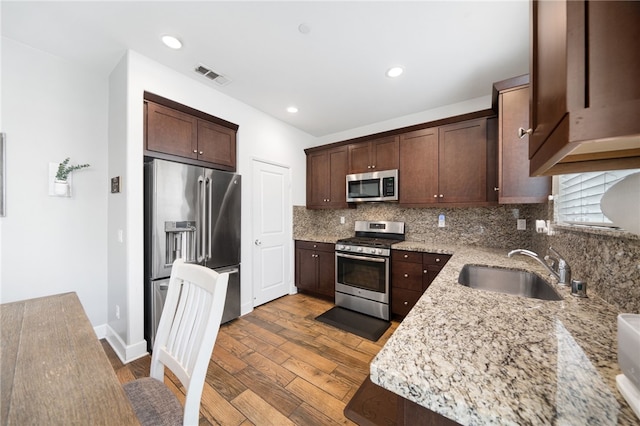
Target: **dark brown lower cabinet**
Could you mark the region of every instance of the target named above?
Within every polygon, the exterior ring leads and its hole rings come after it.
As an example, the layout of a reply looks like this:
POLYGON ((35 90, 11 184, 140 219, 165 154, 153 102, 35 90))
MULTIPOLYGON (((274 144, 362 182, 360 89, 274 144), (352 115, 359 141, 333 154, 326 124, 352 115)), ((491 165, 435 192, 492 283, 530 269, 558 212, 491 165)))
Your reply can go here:
POLYGON ((387 425, 408 426, 451 426, 458 425, 458 423, 402 397, 375 384, 367 377, 345 408, 344 413, 346 417, 361 426, 387 425))
POLYGON ((333 299, 335 296, 335 244, 295 240, 295 283, 298 290, 324 296, 333 299))
POLYGON ((397 250, 393 250, 391 258, 391 308, 392 314, 403 317, 407 315, 412 308, 433 281, 442 268, 450 258, 450 255, 397 250))

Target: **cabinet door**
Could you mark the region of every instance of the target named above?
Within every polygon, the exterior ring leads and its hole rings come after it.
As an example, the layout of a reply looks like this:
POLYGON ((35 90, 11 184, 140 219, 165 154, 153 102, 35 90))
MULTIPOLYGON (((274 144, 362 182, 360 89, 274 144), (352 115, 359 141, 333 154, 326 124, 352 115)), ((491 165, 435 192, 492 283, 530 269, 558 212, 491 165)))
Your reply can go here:
POLYGON ((363 143, 352 144, 348 146, 348 165, 349 173, 364 173, 373 171, 371 167, 370 142, 361 142, 363 143))
POLYGON ((346 146, 314 152, 307 154, 307 208, 345 208, 348 206, 346 202, 346 183, 347 165, 348 163, 346 146))
POLYGON ((300 289, 312 291, 317 291, 317 271, 318 263, 313 250, 296 248, 296 286, 300 289))
POLYGON ((438 198, 440 202, 450 203, 463 202, 483 202, 487 200, 487 140, 486 119, 477 119, 445 126, 439 128, 439 185, 438 198))
POLYGON ((530 114, 533 133, 529 141, 529 154, 530 158, 538 151, 544 142, 564 117, 567 111, 567 2, 563 0, 557 1, 531 1, 532 37, 531 87, 532 110, 530 114))
POLYGON ((414 291, 401 288, 392 288, 391 295, 391 312, 395 315, 406 316, 420 298, 422 294, 422 291, 414 291))
POLYGON ((230 129, 208 122, 202 120, 198 120, 197 142, 198 144, 198 159, 219 165, 226 169, 234 171, 236 162, 236 132, 230 129))
POLYGON ((318 287, 317 289, 318 293, 331 297, 335 297, 335 255, 333 251, 331 252, 323 251, 321 252, 317 252, 318 270, 318 287))
POLYGON ((380 171, 398 169, 399 163, 399 136, 392 136, 390 137, 384 138, 371 141, 371 153, 372 171, 380 171))
POLYGON ((400 135, 399 148, 399 204, 428 204, 437 202, 437 197, 433 198, 438 192, 438 128, 429 128, 400 135))
POLYGON ((637 137, 640 132, 640 86, 637 78, 640 67, 640 50, 637 43, 640 38, 640 1, 543 1, 533 0, 531 4, 531 25, 532 29, 530 70, 531 78, 531 127, 533 131, 529 144, 530 171, 532 175, 554 174, 640 167, 640 142, 637 137))
POLYGON ((151 102, 147 102, 147 122, 146 145, 147 150, 171 154, 189 158, 197 158, 197 120, 193 117, 187 114, 151 102))
POLYGON ((320 208, 325 207, 327 200, 329 196, 327 192, 327 183, 330 179, 329 170, 329 159, 327 151, 321 151, 307 154, 307 180, 306 184, 307 194, 307 208, 320 208))
POLYGON ((422 290, 426 291, 436 277, 451 257, 450 255, 441 254, 425 253, 423 256, 423 283, 422 290))
POLYGON ((391 285, 395 288, 400 288, 422 292, 422 265, 418 263, 404 262, 394 262, 392 269, 392 280, 391 285))
POLYGON ((325 184, 328 185, 328 205, 333 208, 347 208, 346 197, 346 178, 348 162, 348 155, 346 147, 342 147, 340 148, 332 149, 328 151, 328 180, 325 180, 325 184))
POLYGON ((499 203, 503 204, 510 203, 544 203, 551 191, 551 177, 529 177, 528 140, 530 136, 526 135, 521 139, 518 135, 518 128, 529 129, 529 89, 527 85, 500 93, 498 98, 499 104, 499 203))

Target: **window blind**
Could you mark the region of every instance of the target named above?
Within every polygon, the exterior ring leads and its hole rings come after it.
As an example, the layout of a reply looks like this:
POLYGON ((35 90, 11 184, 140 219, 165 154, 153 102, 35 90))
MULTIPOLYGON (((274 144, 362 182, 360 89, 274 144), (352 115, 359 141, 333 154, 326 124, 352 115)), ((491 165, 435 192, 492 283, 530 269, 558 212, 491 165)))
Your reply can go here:
POLYGON ((640 171, 640 169, 620 170, 559 175, 559 193, 555 203, 556 221, 560 223, 605 226, 613 226, 611 221, 603 214, 600 208, 600 201, 603 194, 616 183, 629 175, 640 171))

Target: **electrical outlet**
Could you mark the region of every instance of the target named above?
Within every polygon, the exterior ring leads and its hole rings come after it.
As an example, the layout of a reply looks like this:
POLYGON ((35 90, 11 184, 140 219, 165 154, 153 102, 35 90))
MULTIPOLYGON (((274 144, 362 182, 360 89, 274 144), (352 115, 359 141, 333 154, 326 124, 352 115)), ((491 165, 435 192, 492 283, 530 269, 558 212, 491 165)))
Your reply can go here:
POLYGON ((438 218, 438 227, 443 228, 445 227, 445 216, 444 214, 440 214, 438 218))
POLYGON ((517 219, 517 230, 526 230, 526 219, 517 219))
POLYGON ((116 176, 116 177, 111 178, 111 193, 119 193, 120 191, 121 186, 120 185, 120 176, 116 176))
POLYGON ((342 216, 340 218, 340 224, 345 224, 345 218, 346 217, 342 216))

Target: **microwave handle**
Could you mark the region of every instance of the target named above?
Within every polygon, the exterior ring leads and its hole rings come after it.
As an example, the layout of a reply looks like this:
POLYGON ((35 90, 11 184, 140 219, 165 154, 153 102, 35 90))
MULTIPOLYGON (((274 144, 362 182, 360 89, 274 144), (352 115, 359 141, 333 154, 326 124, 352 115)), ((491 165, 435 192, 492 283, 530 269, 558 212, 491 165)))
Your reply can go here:
POLYGON ((347 254, 340 253, 336 253, 336 257, 340 257, 357 260, 362 260, 370 262, 385 263, 387 260, 387 258, 368 257, 364 256, 358 256, 347 254))

